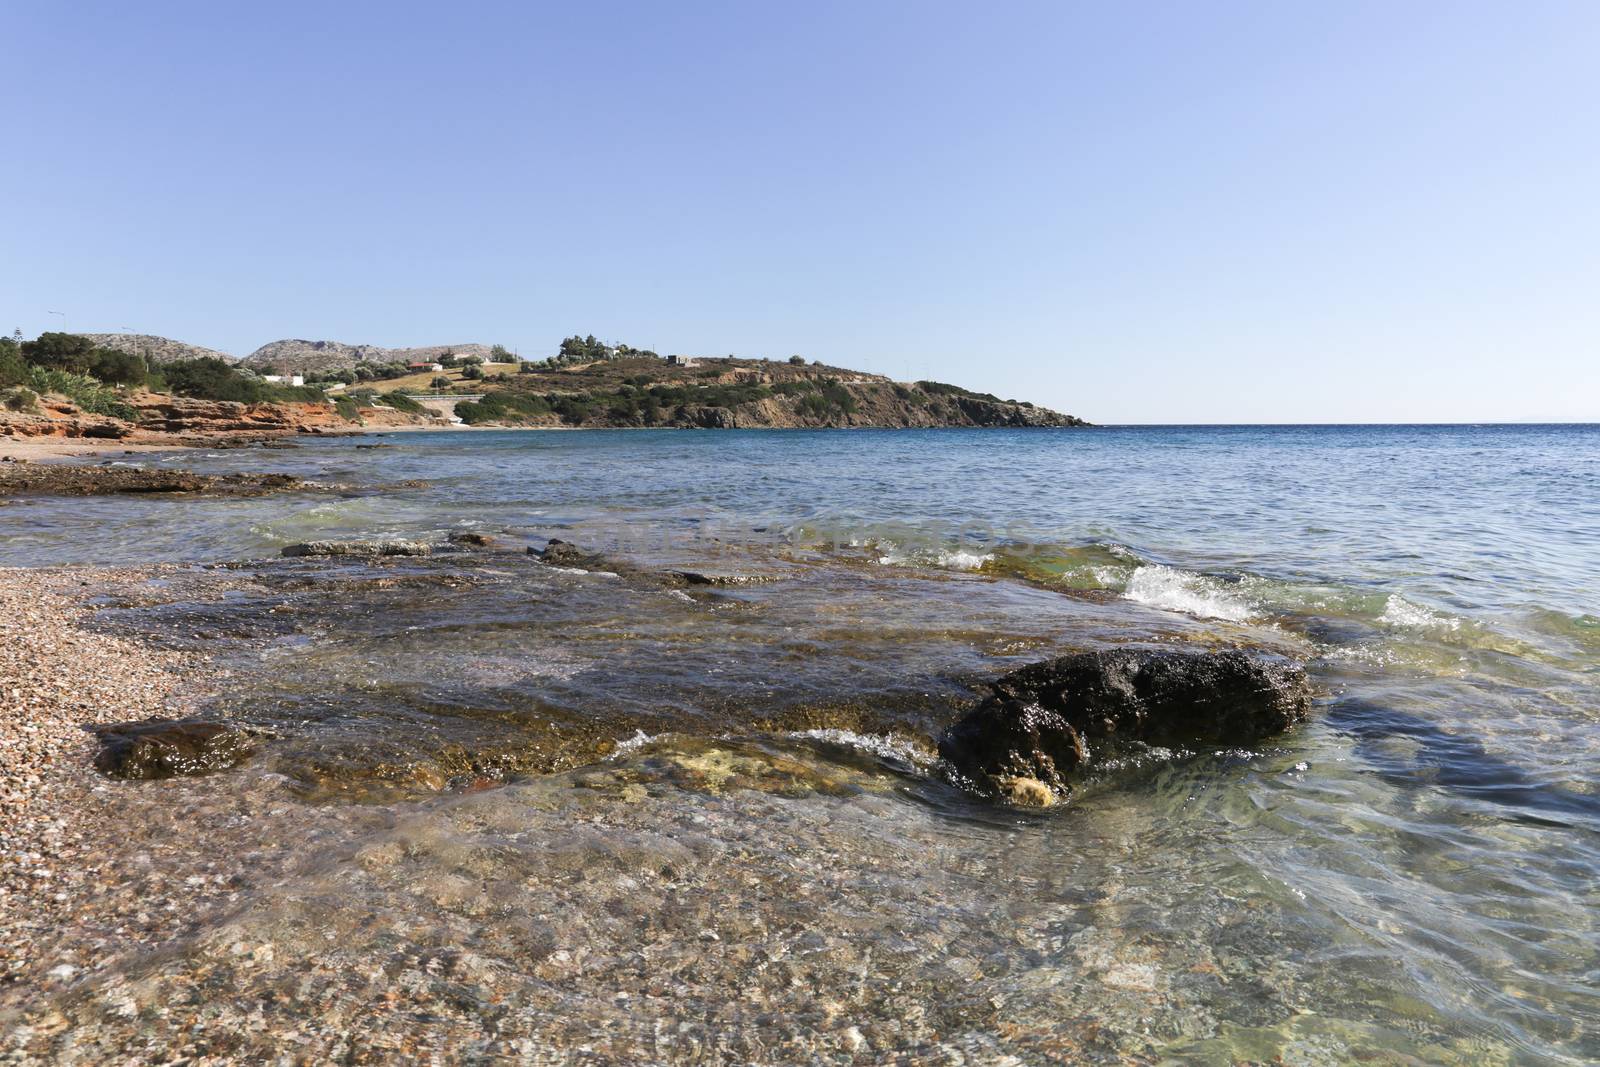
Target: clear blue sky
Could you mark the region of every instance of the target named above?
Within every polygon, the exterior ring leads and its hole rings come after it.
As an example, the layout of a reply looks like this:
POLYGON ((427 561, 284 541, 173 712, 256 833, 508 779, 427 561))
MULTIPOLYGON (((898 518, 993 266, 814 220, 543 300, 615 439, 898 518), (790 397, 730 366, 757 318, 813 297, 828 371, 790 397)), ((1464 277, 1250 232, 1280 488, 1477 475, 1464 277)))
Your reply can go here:
POLYGON ((65 4, 11 0, 2 9, 0 328, 81 330, 129 327, 240 353, 282 336, 400 345, 483 340, 541 356, 572 331, 684 353, 810 358, 1025 397, 1101 422, 1600 419, 1600 3, 666 4, 65 4))

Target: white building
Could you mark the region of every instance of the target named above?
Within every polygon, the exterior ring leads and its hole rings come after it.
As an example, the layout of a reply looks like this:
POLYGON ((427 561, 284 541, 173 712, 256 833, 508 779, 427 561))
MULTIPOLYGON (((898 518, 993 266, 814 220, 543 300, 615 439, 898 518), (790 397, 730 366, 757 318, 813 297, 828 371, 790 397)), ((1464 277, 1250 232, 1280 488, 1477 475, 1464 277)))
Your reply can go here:
POLYGON ((263 380, 270 383, 279 384, 285 384, 296 387, 304 385, 304 376, 299 374, 289 375, 264 375, 263 380))

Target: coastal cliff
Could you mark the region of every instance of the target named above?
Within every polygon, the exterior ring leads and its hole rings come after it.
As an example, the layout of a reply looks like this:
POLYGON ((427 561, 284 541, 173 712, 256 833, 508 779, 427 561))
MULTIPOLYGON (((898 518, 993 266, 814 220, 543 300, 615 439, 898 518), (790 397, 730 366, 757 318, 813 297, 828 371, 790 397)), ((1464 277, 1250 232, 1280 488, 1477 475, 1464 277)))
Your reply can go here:
POLYGON ((671 427, 696 429, 787 428, 1077 427, 1090 425, 1081 419, 1019 400, 1008 400, 935 381, 896 382, 884 376, 817 364, 726 358, 669 362, 643 355, 565 366, 524 364, 519 372, 482 378, 483 399, 456 404, 455 414, 470 425, 601 427, 671 427))

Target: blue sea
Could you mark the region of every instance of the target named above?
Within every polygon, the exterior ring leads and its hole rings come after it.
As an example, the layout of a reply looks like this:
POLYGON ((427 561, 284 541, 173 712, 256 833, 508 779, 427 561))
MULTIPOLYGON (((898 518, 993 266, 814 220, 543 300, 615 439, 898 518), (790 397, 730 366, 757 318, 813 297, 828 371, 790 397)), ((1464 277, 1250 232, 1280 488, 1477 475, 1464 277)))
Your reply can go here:
MULTIPOLYGON (((706 1062, 988 1062, 1595 1063, 1600 1049, 1600 426, 1489 425, 878 431, 471 431, 299 439, 297 448, 129 455, 117 461, 209 471, 288 471, 322 488, 254 499, 34 499, 0 509, 5 566, 171 564, 151 583, 101 600, 99 626, 215 656, 230 678, 216 700, 276 739, 248 768, 191 784, 193 804, 229 804, 244 790, 331 832, 345 858, 245 892, 225 936, 271 944, 280 967, 316 969, 330 935, 385 965, 448 941, 498 974, 492 995, 555 1053, 590 1046, 600 1058, 692 1059, 662 1033, 701 1035, 706 1062), (1062 806, 1040 813, 995 808, 945 783, 929 743, 988 678, 1051 654, 1132 643, 1263 647, 1305 661, 1319 695, 1312 722, 1254 751, 1146 751, 1085 779, 1062 806), (276 558, 286 544, 322 538, 446 538, 466 531, 492 536, 494 548, 373 564, 276 558), (524 552, 555 538, 644 571, 690 570, 715 582, 670 588, 632 582, 603 566, 549 568, 524 552), (357 859, 402 838, 401 858, 379 868, 357 859)), ((216 944, 203 934, 185 951, 129 966, 130 978, 158 989, 190 978, 216 944)), ((237 974, 227 995, 256 996, 267 979, 237 974)), ((443 997, 442 978, 423 968, 416 996, 443 997)))

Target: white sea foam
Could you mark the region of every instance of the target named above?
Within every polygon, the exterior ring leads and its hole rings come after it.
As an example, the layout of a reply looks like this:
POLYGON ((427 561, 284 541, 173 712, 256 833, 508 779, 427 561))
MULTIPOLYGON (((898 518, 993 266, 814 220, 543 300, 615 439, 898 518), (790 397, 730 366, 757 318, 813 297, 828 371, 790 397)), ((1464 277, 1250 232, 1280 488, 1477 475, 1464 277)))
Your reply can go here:
POLYGON ((862 735, 849 730, 832 728, 792 732, 789 736, 796 739, 805 739, 826 742, 856 749, 883 758, 895 759, 919 767, 926 766, 930 761, 930 756, 909 742, 889 735, 862 735))
POLYGON ((1404 628, 1457 630, 1461 624, 1461 619, 1437 613, 1426 607, 1414 604, 1397 595, 1390 595, 1379 621, 1390 626, 1404 628))
POLYGON ((1235 622, 1247 622, 1253 615, 1252 606, 1240 596, 1231 593, 1223 583, 1203 576, 1157 564, 1148 564, 1137 568, 1130 577, 1123 595, 1127 599, 1153 607, 1209 618, 1235 622))
POLYGON ((641 730, 637 730, 633 737, 618 741, 612 753, 612 758, 626 756, 638 750, 665 735, 650 735, 641 730))
POLYGON ((961 550, 953 550, 934 554, 934 561, 938 566, 964 570, 977 570, 993 558, 993 553, 980 553, 961 550))
POLYGON ((993 553, 982 553, 963 549, 935 550, 916 550, 908 551, 891 542, 879 541, 876 546, 879 551, 878 564, 888 566, 928 566, 948 569, 973 571, 979 569, 993 558, 993 553))

